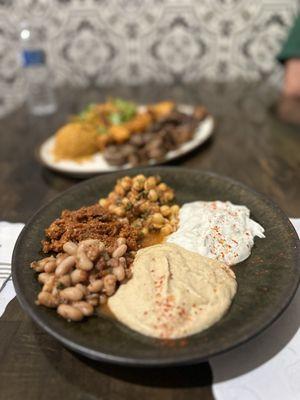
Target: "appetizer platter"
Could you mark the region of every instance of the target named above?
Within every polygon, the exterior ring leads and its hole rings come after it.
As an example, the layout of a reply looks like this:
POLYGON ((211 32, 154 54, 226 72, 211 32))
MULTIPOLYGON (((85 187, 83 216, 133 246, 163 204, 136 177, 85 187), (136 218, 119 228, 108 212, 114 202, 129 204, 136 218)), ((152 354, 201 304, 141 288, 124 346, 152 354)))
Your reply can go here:
POLYGON ((288 305, 298 286, 300 275, 298 240, 294 229, 282 211, 263 196, 232 180, 214 174, 180 168, 139 168, 126 173, 120 172, 91 179, 68 190, 37 212, 21 233, 14 251, 12 267, 14 284, 20 303, 28 314, 45 330, 69 348, 93 359, 131 365, 173 365, 203 361, 240 344, 257 334, 273 322, 288 305))
POLYGON ((197 148, 211 136, 214 126, 214 120, 203 105, 194 106, 179 104, 169 101, 162 102, 141 107, 133 102, 117 99, 109 99, 106 103, 89 105, 79 114, 72 117, 70 121, 44 142, 38 150, 38 159, 47 167, 53 170, 74 176, 85 177, 101 173, 119 170, 124 170, 142 165, 152 165, 165 163, 178 158, 197 148))

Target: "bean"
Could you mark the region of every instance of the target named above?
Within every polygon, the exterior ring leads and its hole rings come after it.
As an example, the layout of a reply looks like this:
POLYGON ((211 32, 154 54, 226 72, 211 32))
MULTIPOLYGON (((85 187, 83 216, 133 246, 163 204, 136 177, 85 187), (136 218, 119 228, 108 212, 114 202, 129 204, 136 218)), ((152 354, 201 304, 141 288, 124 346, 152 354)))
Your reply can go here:
POLYGON ((126 268, 127 263, 125 257, 120 257, 118 261, 119 261, 119 265, 123 267, 124 268, 126 268))
POLYGON ((88 275, 87 271, 82 270, 78 269, 76 269, 71 272, 71 280, 73 284, 77 284, 78 283, 87 281, 88 277, 88 275))
POLYGON ((45 282, 43 286, 42 291, 49 292, 49 293, 52 292, 53 289, 55 284, 55 277, 52 273, 52 276, 46 281, 48 282, 45 282))
POLYGON ((112 256, 114 258, 119 258, 121 257, 125 254, 127 250, 127 245, 125 244, 123 244, 119 246, 118 247, 113 253, 112 256))
POLYGON ((78 246, 74 242, 70 241, 66 242, 63 246, 63 250, 69 255, 76 255, 78 246))
POLYGON ((57 266, 65 259, 69 256, 68 255, 67 253, 59 253, 56 258, 56 259, 57 266))
POLYGON ((30 267, 36 271, 37 272, 43 272, 44 270, 45 265, 50 261, 52 261, 56 259, 52 256, 48 257, 47 257, 38 261, 35 261, 30 264, 30 267))
POLYGON ((84 296, 88 294, 87 286, 84 285, 80 283, 78 283, 74 286, 77 288, 81 290, 84 296))
POLYGON ((60 296, 63 300, 72 301, 78 301, 82 299, 83 297, 83 293, 81 289, 77 287, 69 287, 60 291, 60 296))
POLYGON ((107 296, 112 296, 110 295, 114 294, 116 287, 116 278, 113 274, 109 274, 103 278, 104 288, 105 292, 107 296))
POLYGON ((97 306, 99 303, 99 295, 95 293, 93 294, 91 294, 86 296, 86 300, 89 304, 93 306, 97 306))
POLYGON ((32 263, 31 261, 30 268, 31 268, 35 270, 37 272, 43 272, 44 270, 44 266, 38 263, 40 262, 37 261, 33 261, 32 263))
POLYGON ((58 282, 62 284, 64 287, 68 287, 71 286, 71 278, 69 274, 65 275, 64 275, 58 278, 58 282))
POLYGON ((100 279, 98 279, 94 281, 89 284, 87 288, 90 292, 96 292, 96 293, 101 291, 103 287, 103 281, 100 279))
POLYGON ((113 273, 117 279, 117 280, 121 282, 122 281, 125 279, 125 271, 123 266, 119 266, 115 268, 113 268, 113 273))
POLYGON ((93 263, 87 256, 84 250, 82 249, 78 249, 77 254, 77 268, 87 271, 91 270, 93 267, 93 263))
POLYGON ((57 266, 56 261, 57 260, 53 260, 49 261, 45 264, 44 271, 48 273, 50 273, 54 272, 57 266))
POLYGON ((91 261, 95 261, 99 256, 101 251, 102 251, 106 248, 105 247, 104 243, 96 239, 88 239, 81 242, 80 241, 79 247, 80 251, 83 250, 91 261))
POLYGON ((95 265, 95 268, 99 271, 101 271, 107 267, 106 261, 105 261, 101 256, 95 265))
POLYGON ((50 308, 56 308, 58 304, 58 300, 52 294, 45 291, 43 291, 38 294, 38 304, 40 304, 50 308))
POLYGON ((82 311, 80 309, 70 305, 64 304, 60 304, 57 309, 57 313, 67 320, 76 321, 80 321, 83 319, 84 315, 82 311))
POLYGON ((119 246, 123 244, 126 244, 126 238, 122 237, 119 237, 116 241, 117 246, 119 246))
POLYGON ((119 263, 118 259, 114 258, 110 259, 107 263, 110 267, 114 267, 113 268, 118 266, 119 264, 119 263))
POLYGON ((43 284, 47 283, 47 281, 54 275, 46 272, 43 272, 38 275, 38 279, 39 283, 43 284))
POLYGON ((91 316, 93 314, 94 310, 92 305, 85 301, 80 301, 72 303, 73 307, 77 308, 82 312, 84 316, 91 316))
POLYGON ((107 296, 105 294, 101 294, 99 297, 99 303, 102 305, 107 303, 107 296))
POLYGON ((74 256, 67 256, 57 267, 55 273, 55 275, 59 277, 71 272, 72 268, 75 266, 76 260, 74 256))

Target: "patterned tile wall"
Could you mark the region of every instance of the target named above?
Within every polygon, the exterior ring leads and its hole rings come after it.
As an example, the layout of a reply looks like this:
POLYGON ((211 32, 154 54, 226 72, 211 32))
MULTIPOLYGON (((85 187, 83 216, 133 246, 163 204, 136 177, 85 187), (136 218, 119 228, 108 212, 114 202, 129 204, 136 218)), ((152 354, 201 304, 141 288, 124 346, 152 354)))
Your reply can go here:
POLYGON ((108 85, 121 80, 129 84, 137 84, 148 81, 168 82, 188 82, 206 79, 217 81, 225 81, 237 79, 258 80, 280 83, 282 72, 280 66, 276 64, 275 57, 295 17, 299 11, 299 1, 293 0, 114 0, 0 0, 0 114, 10 111, 24 101, 26 84, 19 62, 20 46, 18 40, 19 27, 22 20, 30 20, 32 24, 44 30, 49 63, 52 69, 54 82, 58 86, 66 84, 79 87, 108 85))

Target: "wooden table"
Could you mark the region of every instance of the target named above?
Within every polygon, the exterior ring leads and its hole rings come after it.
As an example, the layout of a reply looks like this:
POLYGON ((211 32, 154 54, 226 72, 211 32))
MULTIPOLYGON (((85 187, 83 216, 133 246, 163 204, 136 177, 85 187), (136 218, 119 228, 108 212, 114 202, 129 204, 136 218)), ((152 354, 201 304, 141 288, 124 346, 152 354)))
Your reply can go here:
MULTIPOLYGON (((270 108, 276 96, 276 91, 262 83, 254 86, 240 82, 225 85, 202 83, 185 86, 128 88, 124 87, 96 90, 90 89, 82 92, 64 88, 59 93, 59 113, 46 117, 33 117, 28 115, 24 107, 1 120, 0 151, 0 220, 26 222, 35 210, 59 193, 78 181, 57 175, 40 166, 36 160, 34 152, 39 143, 58 128, 65 120, 68 114, 76 112, 87 103, 102 99, 108 94, 123 96, 145 102, 171 98, 181 102, 194 103, 203 102, 217 118, 217 127, 214 138, 197 151, 176 163, 188 167, 209 170, 234 178, 267 195, 280 205, 290 217, 300 216, 299 202, 300 196, 300 135, 299 128, 282 123, 274 116, 270 108)), ((0 399, 48 399, 81 400, 158 399, 171 400, 212 399, 211 383, 212 379, 209 363, 183 368, 151 369, 138 369, 119 367, 93 362, 71 353, 31 322, 14 299, 0 320, 0 399)))

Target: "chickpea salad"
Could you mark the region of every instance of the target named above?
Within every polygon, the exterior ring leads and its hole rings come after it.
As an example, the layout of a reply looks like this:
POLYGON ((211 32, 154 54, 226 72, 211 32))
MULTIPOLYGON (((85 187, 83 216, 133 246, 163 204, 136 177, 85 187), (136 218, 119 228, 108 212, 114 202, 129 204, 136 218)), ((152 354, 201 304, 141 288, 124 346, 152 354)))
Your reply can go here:
POLYGON ((76 210, 65 210, 45 231, 42 247, 46 257, 31 263, 31 268, 36 272, 41 288, 36 301, 37 305, 55 309, 59 315, 69 321, 77 321, 109 311, 119 320, 138 332, 158 337, 171 338, 188 335, 205 329, 222 317, 229 307, 236 292, 235 276, 229 267, 250 256, 255 236, 264 238, 264 228, 250 218, 250 211, 247 207, 217 200, 209 202, 199 201, 182 205, 177 204, 175 191, 158 176, 145 176, 140 174, 132 177, 125 176, 117 181, 112 191, 105 197, 99 199, 98 203, 82 207, 76 210), (212 307, 207 307, 196 299, 204 297, 208 299, 212 307), (210 290, 204 282, 209 282, 210 290), (140 292, 137 299, 137 287, 140 292))

